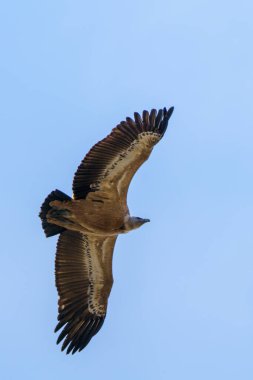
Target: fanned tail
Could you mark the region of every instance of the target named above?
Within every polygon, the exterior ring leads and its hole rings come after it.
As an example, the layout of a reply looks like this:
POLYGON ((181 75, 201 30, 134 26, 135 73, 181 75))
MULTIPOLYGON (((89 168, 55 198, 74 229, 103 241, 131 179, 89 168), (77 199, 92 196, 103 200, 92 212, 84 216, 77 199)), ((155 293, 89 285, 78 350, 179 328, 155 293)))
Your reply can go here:
POLYGON ((50 202, 57 200, 62 201, 67 201, 71 200, 71 197, 70 197, 64 193, 59 190, 56 189, 49 194, 43 203, 41 207, 41 212, 40 210, 39 217, 41 218, 42 222, 42 227, 45 233, 46 237, 50 237, 61 233, 66 230, 65 229, 65 228, 58 226, 54 224, 48 223, 46 215, 53 208, 50 206, 50 202))

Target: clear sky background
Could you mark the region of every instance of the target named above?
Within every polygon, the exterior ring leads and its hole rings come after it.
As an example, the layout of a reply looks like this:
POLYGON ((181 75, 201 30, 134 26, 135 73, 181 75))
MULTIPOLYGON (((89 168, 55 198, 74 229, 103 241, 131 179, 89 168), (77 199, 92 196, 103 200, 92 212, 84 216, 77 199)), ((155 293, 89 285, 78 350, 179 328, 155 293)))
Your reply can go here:
POLYGON ((0 9, 1 69, 0 99, 1 210, 1 303, 0 378, 6 380, 76 379, 145 380, 216 380, 253 379, 253 260, 252 221, 253 159, 252 155, 253 125, 252 95, 253 91, 253 69, 252 38, 253 1, 181 1, 150 0, 106 1, 57 0, 31 1, 3 1, 0 9), (129 206, 133 215, 150 218, 151 222, 140 229, 118 239, 114 257, 114 284, 109 303, 107 318, 101 331, 80 354, 66 356, 55 343, 57 337, 53 332, 57 316, 57 296, 54 284, 54 262, 56 238, 45 239, 38 216, 40 205, 48 193, 57 187, 70 195, 73 175, 80 161, 93 144, 104 137, 120 121, 134 112, 171 105, 176 106, 165 137, 155 149, 149 161, 139 170, 132 183, 129 195, 129 206))

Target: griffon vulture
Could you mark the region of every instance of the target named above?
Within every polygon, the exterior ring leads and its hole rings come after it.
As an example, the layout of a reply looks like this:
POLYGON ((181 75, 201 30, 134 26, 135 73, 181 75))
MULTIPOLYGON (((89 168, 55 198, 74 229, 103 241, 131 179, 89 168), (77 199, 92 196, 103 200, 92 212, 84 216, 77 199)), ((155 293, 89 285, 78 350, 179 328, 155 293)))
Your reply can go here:
POLYGON ((138 228, 150 220, 131 216, 127 204, 127 194, 129 185, 133 176, 138 169, 148 158, 152 151, 154 145, 158 143, 165 133, 169 119, 173 112, 172 108, 166 109, 143 111, 142 118, 138 113, 134 113, 134 120, 128 117, 122 122, 105 138, 92 147, 79 166, 75 174, 73 182, 73 199, 59 190, 52 191, 41 206, 40 217, 42 221, 42 226, 47 237, 60 234, 57 245, 55 267, 56 285, 59 297, 58 306, 58 322, 55 332, 63 328, 58 338, 57 344, 64 339, 62 350, 67 349, 67 353, 81 351, 102 326, 106 315, 108 299, 113 284, 112 265, 112 259, 115 243, 118 235, 138 228))

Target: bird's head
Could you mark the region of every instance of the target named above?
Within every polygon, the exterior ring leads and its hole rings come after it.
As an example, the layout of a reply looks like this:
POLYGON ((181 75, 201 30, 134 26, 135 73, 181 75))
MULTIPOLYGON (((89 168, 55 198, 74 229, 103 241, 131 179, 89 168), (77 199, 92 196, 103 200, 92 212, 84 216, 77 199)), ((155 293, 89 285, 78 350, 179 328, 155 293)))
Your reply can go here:
POLYGON ((139 227, 148 222, 150 222, 150 220, 149 219, 145 219, 138 217, 129 217, 127 221, 125 223, 125 229, 128 231, 139 228, 139 227))

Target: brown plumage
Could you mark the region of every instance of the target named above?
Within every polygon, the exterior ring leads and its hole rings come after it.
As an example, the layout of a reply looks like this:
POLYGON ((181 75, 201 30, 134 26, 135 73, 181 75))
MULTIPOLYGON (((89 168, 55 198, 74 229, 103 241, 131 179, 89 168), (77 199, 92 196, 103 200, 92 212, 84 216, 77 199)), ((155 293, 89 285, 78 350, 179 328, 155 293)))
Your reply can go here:
POLYGON ((173 111, 173 106, 169 109, 145 111, 141 117, 138 113, 134 113, 134 119, 128 118, 120 123, 106 138, 94 145, 82 161, 75 174, 73 182, 73 199, 58 190, 53 191, 45 200, 41 208, 40 215, 42 226, 47 237, 60 234, 57 246, 55 266, 56 284, 59 296, 58 307, 58 322, 55 331, 62 330, 56 343, 63 341, 62 350, 67 349, 67 353, 80 351, 88 344, 90 340, 100 329, 106 316, 107 304, 113 282, 112 267, 112 259, 114 247, 118 234, 125 233, 139 227, 150 220, 130 216, 127 204, 127 194, 129 185, 133 176, 143 162, 147 160, 154 146, 163 136, 166 130, 169 119, 173 111))

